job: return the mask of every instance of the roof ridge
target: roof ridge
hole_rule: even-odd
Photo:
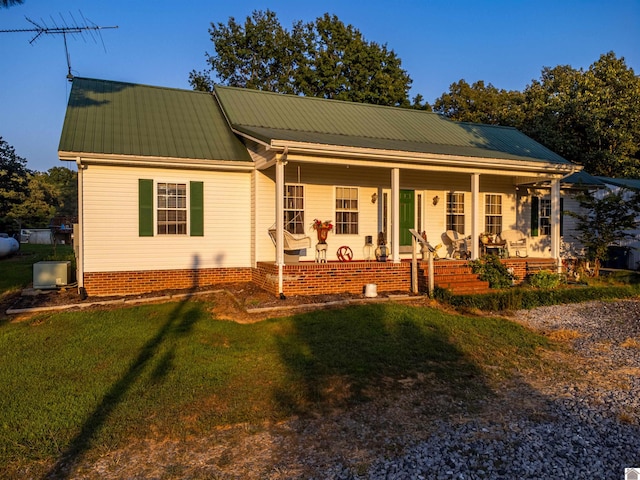
[[[217,88],[233,90],[263,95],[282,96],[288,97],[294,99],[300,99],[304,101],[309,101],[330,102],[353,106],[360,106],[368,108],[389,109],[398,111],[411,112],[434,115],[450,120],[437,112],[390,105],[381,105],[369,103],[344,100],[319,97],[315,96],[298,95],[292,94],[238,87],[221,85],[215,85],[214,90]]]

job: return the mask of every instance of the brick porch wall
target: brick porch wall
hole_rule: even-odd
[[[545,266],[545,268],[551,271],[555,271],[557,267],[556,259],[551,258],[511,258],[500,260],[507,268],[512,268],[514,273],[517,277],[516,284],[520,284],[523,283],[527,275],[527,265]]]
[[[411,284],[410,273],[411,266],[409,262],[393,263],[386,263],[371,261],[359,262],[332,262],[317,264],[308,262],[292,265],[283,265],[283,294],[288,295],[310,295],[340,293],[348,293],[357,294],[362,293],[366,284],[377,284],[377,292],[394,292],[398,291],[409,292]],[[278,267],[272,263],[259,263],[253,273],[253,281],[260,287],[275,295],[279,295],[278,286]]]
[[[214,268],[210,269],[198,269],[135,271],[84,273],[84,287],[88,295],[93,296],[128,295],[134,295],[172,289],[185,289],[212,286],[217,284],[239,282],[248,282],[252,280],[252,268]]]

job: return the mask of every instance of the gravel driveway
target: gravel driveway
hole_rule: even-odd
[[[376,462],[364,476],[344,476],[340,478],[395,479],[511,479],[515,478],[538,479],[564,478],[571,479],[624,479],[624,468],[640,467],[640,429],[638,423],[640,411],[640,300],[609,303],[594,302],[564,306],[552,306],[514,313],[515,320],[552,336],[571,338],[575,350],[584,360],[582,367],[588,378],[573,385],[548,385],[544,387],[544,409],[532,417],[517,409],[506,409],[499,418],[476,419],[458,424],[440,422],[435,433],[428,440],[411,447],[405,455]]]

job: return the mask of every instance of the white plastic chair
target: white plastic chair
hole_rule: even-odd
[[[501,239],[506,242],[506,249],[509,257],[528,257],[528,238],[521,230],[503,230],[500,235]]]
[[[452,248],[451,257],[456,259],[460,258],[465,259],[469,258],[469,247],[467,241],[470,237],[466,237],[456,231],[452,230],[447,230],[445,235]]]

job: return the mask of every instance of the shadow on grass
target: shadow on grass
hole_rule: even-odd
[[[301,414],[307,410],[366,400],[368,388],[376,385],[386,378],[398,379],[425,375],[452,387],[454,391],[468,391],[471,385],[474,391],[489,394],[490,390],[483,380],[483,375],[479,367],[467,358],[451,341],[447,332],[435,322],[426,321],[421,317],[420,310],[388,305],[370,305],[331,311],[320,311],[295,317],[294,331],[279,340],[280,353],[292,379],[303,386],[303,391],[277,391],[277,400],[284,410]]]
[[[54,465],[45,476],[45,478],[64,479],[73,478],[73,469],[92,446],[92,441],[107,422],[111,414],[120,403],[149,366],[156,358],[163,344],[189,334],[195,324],[201,317],[199,308],[186,309],[191,296],[189,295],[182,300],[171,313],[156,334],[143,345],[128,369],[118,381],[114,383],[95,410],[88,416],[77,436],[73,439]],[[173,347],[160,358],[152,373],[152,377],[157,380],[162,378],[172,369],[172,363],[175,353]],[[198,286],[197,268],[199,263],[199,256],[194,256],[193,269],[196,273],[191,291],[192,294]]]

